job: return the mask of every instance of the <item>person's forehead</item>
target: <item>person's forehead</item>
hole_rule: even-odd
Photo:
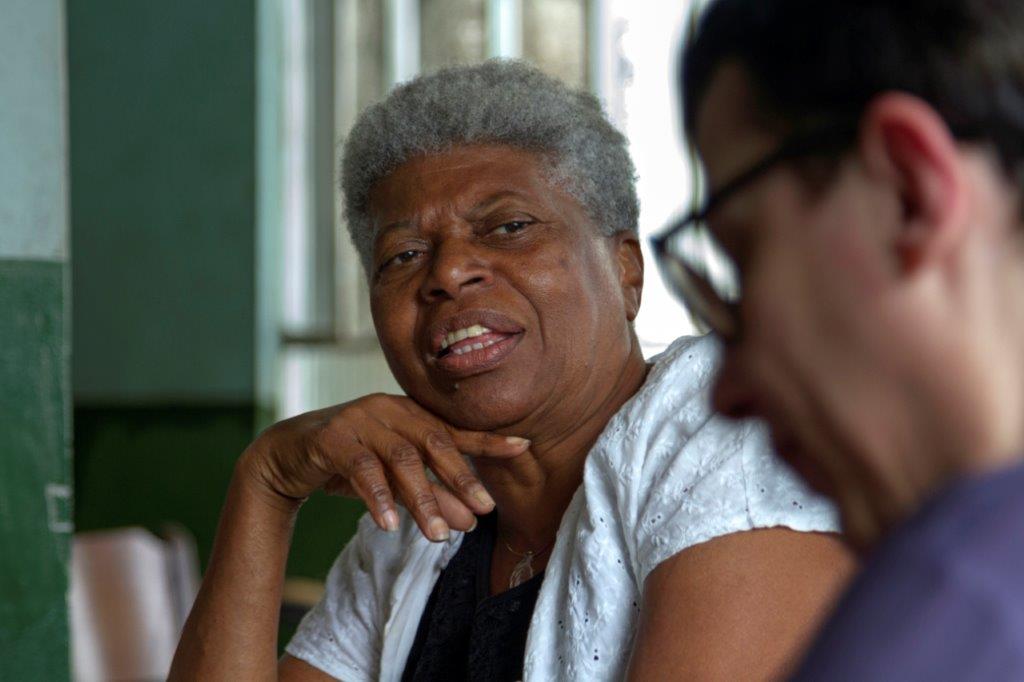
[[[696,144],[712,189],[730,180],[748,168],[750,164],[773,148],[778,142],[777,136],[770,134],[757,125],[756,101],[750,81],[744,68],[736,61],[722,62],[714,73],[696,114]]]
[[[427,206],[449,206],[458,209],[469,208],[490,197],[519,198],[523,200],[546,201],[552,190],[546,176],[543,156],[536,152],[500,145],[475,145],[455,148],[446,152],[416,157],[406,162],[373,185],[370,194],[370,210],[379,225],[384,225],[393,219],[407,219]]]

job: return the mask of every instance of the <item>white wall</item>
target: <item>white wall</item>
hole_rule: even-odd
[[[67,207],[65,93],[65,59],[63,21],[63,3],[58,0],[0,0],[0,154],[0,258],[64,261],[67,254]]]

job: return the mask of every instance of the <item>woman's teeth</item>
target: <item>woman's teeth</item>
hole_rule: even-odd
[[[473,344],[468,344],[451,350],[452,354],[457,355],[461,355],[475,350],[479,350],[493,345],[498,342],[498,339],[490,339],[484,342],[480,342]]]
[[[493,331],[480,325],[473,325],[473,326],[448,333],[442,341],[441,348],[443,350],[460,341],[490,333]],[[479,349],[475,346],[486,347],[482,344],[474,344],[473,348],[467,345],[465,352],[469,350]],[[453,352],[460,355],[459,349],[454,349]],[[486,344],[491,346],[491,343]]]

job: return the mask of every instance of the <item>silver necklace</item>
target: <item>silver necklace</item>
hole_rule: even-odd
[[[523,583],[529,580],[534,576],[533,559],[547,551],[553,543],[549,543],[541,549],[536,551],[529,550],[524,553],[517,552],[509,545],[507,541],[502,541],[508,551],[515,556],[520,557],[519,561],[514,566],[509,579],[509,589],[514,588]]]

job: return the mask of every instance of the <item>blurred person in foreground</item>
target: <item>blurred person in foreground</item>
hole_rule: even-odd
[[[637,237],[637,199],[625,139],[606,121],[596,101],[520,63],[491,62],[416,79],[361,115],[346,144],[342,172],[348,227],[367,268],[375,327],[390,368],[408,396],[375,395],[284,421],[259,436],[238,461],[203,587],[182,638],[171,677],[179,679],[274,677],[280,597],[290,530],[303,500],[317,489],[360,496],[370,510],[329,573],[325,598],[303,621],[276,673],[283,679],[405,680],[646,679],[665,675],[723,679],[774,677],[790,667],[846,582],[852,559],[832,531],[838,520],[774,458],[759,428],[711,416],[708,390],[717,355],[712,339],[682,339],[648,365],[631,324],[640,304],[643,268]]]
[[[1024,239],[1021,198],[1024,163],[1024,4],[1017,0],[720,0],[705,15],[682,63],[686,126],[703,162],[710,189],[705,207],[654,240],[666,276],[725,342],[725,357],[713,391],[715,408],[730,417],[760,416],[770,424],[775,447],[812,485],[838,501],[845,537],[868,558],[865,568],[818,639],[797,678],[809,680],[1024,680]],[[716,271],[704,268],[690,255],[703,227],[709,228]]]

